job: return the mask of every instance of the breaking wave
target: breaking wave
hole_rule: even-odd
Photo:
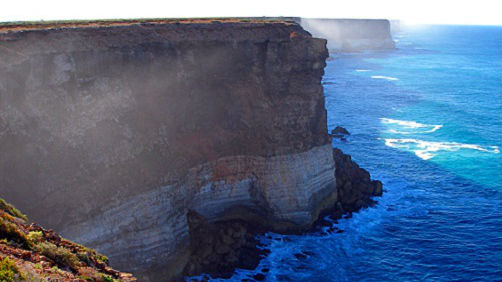
[[[443,125],[436,125],[424,124],[413,121],[398,120],[386,118],[380,118],[380,121],[385,124],[393,124],[397,125],[401,127],[401,130],[390,129],[389,132],[392,133],[404,134],[427,133],[431,133],[436,131],[440,129]]]
[[[383,79],[391,81],[395,81],[399,79],[398,78],[385,76],[375,75],[376,76],[371,76],[371,78],[378,79]]]
[[[408,138],[400,139],[395,139],[389,138],[385,140],[385,145],[389,147],[396,148],[404,149],[412,151],[419,157],[424,160],[430,159],[436,156],[439,151],[457,151],[463,149],[468,149],[497,154],[500,153],[498,146],[484,146],[473,144],[466,144],[454,142],[440,142],[426,141]]]

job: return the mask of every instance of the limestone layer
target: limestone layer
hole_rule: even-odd
[[[115,265],[133,267],[131,271],[140,272],[163,260],[168,260],[180,250],[187,247],[189,231],[187,220],[187,213],[192,210],[211,222],[238,219],[266,226],[271,230],[284,231],[292,231],[306,228],[316,220],[319,214],[319,205],[323,199],[331,199],[330,206],[334,206],[336,199],[336,190],[333,177],[334,165],[330,144],[301,153],[270,157],[236,156],[223,158],[191,168],[188,173],[178,184],[165,186],[132,198],[95,217],[63,229],[63,233],[80,242],[94,246],[109,256]],[[184,255],[179,255],[176,260],[180,260]]]

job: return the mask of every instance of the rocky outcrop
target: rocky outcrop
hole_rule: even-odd
[[[376,50],[391,49],[395,48],[395,44],[393,40],[392,41],[390,22],[384,19],[315,19],[301,18],[301,26],[316,37],[328,39],[328,48],[333,51],[352,52],[367,50]]]
[[[339,148],[333,148],[333,155],[336,165],[335,175],[336,179],[336,184],[338,192],[338,202],[337,206],[339,214],[356,211],[363,207],[371,206],[375,202],[370,198],[373,196],[381,196],[383,191],[382,188],[382,183],[378,180],[371,180],[369,172],[362,168],[352,160],[350,155],[344,154]]]
[[[230,220],[210,223],[203,217],[195,212],[191,211],[188,215],[191,254],[190,259],[184,270],[184,275],[189,276],[204,273],[212,276],[229,278],[233,273],[235,268],[248,269],[255,269],[259,263],[260,259],[268,254],[268,250],[261,248],[260,243],[256,236],[258,234],[269,230],[265,225],[255,222],[239,220]]]
[[[67,237],[96,248],[109,256],[113,265],[140,274],[143,279],[152,278],[151,273],[172,277],[180,274],[190,255],[188,211],[197,212],[209,222],[228,220],[263,220],[272,230],[285,231],[305,228],[315,221],[322,209],[333,205],[336,195],[330,140],[326,130],[326,114],[321,80],[327,55],[326,41],[314,38],[295,23],[278,21],[224,20],[179,20],[169,21],[75,23],[0,27],[0,140],[2,155],[0,159],[0,192],[37,221],[62,232]]]
[[[330,136],[333,138],[337,138],[341,140],[342,141],[347,141],[347,136],[351,135],[350,134],[347,129],[343,128],[345,127],[337,126],[336,128],[332,130]]]
[[[337,126],[336,128],[331,131],[331,135],[350,135],[350,134],[347,129],[343,128],[345,127]]]
[[[53,231],[45,229],[34,223],[28,224],[26,216],[21,213],[11,205],[0,199],[0,280],[5,282],[20,281],[113,281],[133,282],[137,280],[131,274],[118,272],[109,266],[107,257],[93,250],[65,239]]]

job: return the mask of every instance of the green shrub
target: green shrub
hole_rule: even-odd
[[[32,231],[28,233],[27,238],[27,239],[33,243],[37,243],[41,241],[43,237],[43,233],[40,231]]]
[[[4,210],[7,213],[11,215],[22,219],[25,221],[29,220],[25,217],[27,216],[23,214],[13,206],[1,198],[0,199],[0,209]]]
[[[109,264],[109,260],[107,256],[104,255],[97,252],[96,250],[88,248],[82,245],[77,244],[78,249],[78,253],[82,253],[80,252],[86,253],[89,259],[94,258],[94,260],[102,263]]]
[[[72,270],[77,270],[80,265],[80,262],[76,255],[67,249],[62,247],[58,247],[50,242],[41,242],[37,244],[36,249],[43,255],[51,259],[59,265],[62,266],[69,266]]]
[[[26,280],[25,276],[21,273],[16,265],[12,260],[7,257],[6,257],[1,260],[0,261],[0,282],[11,282],[19,280]]]
[[[104,263],[108,265],[109,261],[108,257],[104,255],[97,253],[96,256],[96,260],[100,262]]]

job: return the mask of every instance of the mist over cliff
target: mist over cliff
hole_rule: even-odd
[[[392,49],[396,47],[391,35],[391,26],[389,21],[385,19],[317,19],[301,18],[300,23],[302,27],[311,33],[314,37],[325,38],[328,40],[327,48],[334,51],[350,52],[366,50],[371,50]]]

